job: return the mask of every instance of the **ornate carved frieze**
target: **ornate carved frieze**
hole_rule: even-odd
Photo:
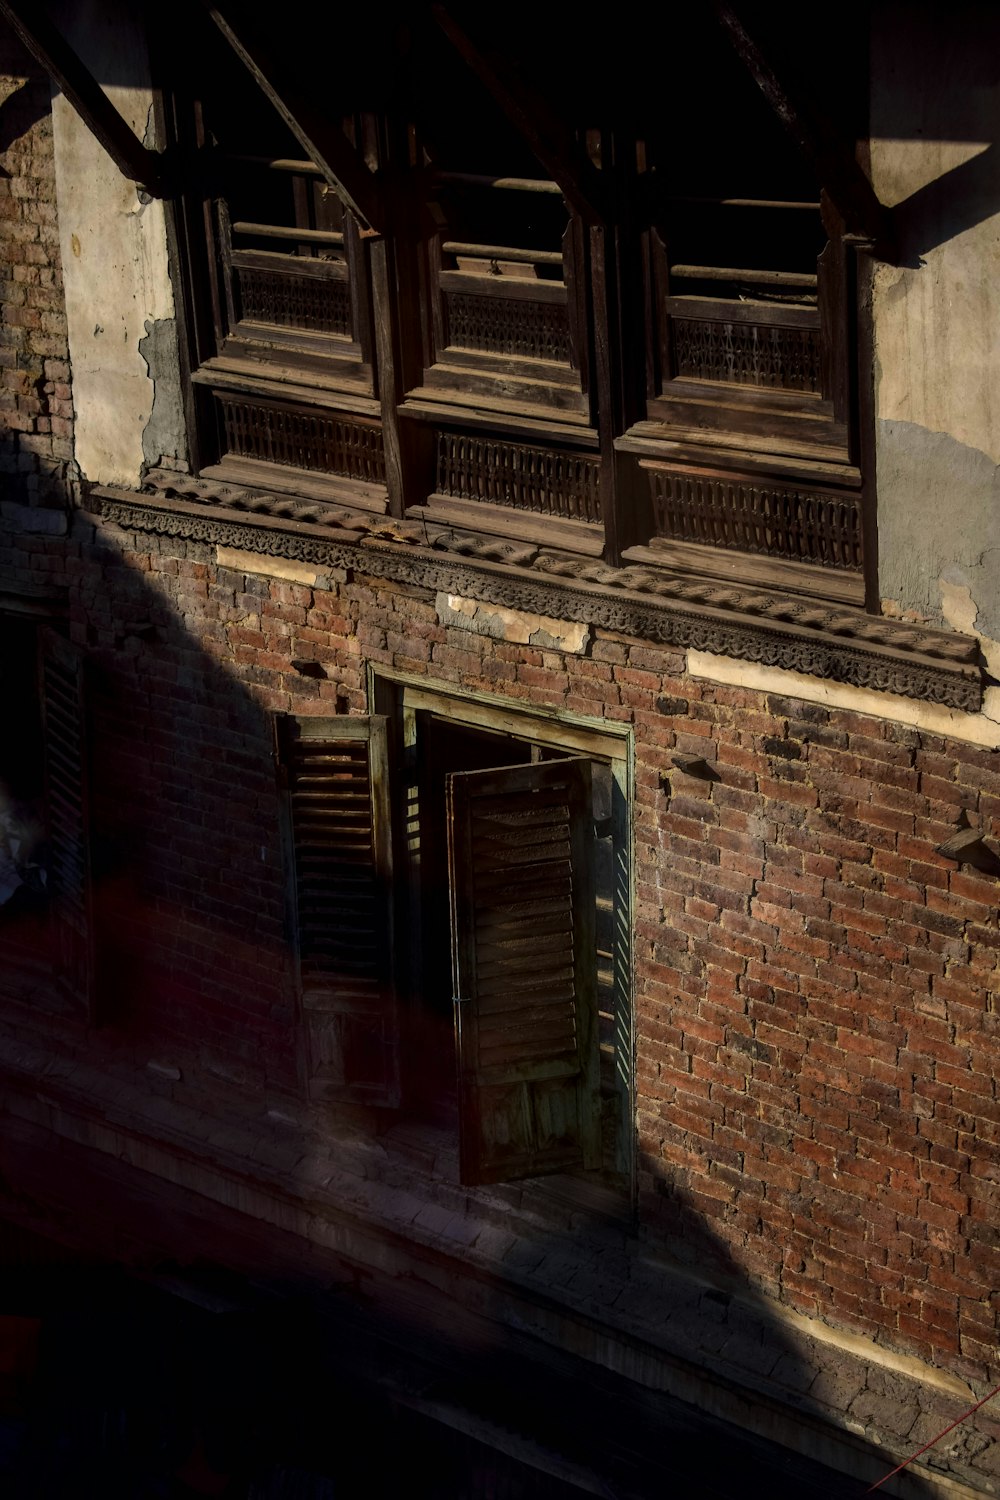
[[[337,475],[374,484],[385,484],[384,453],[379,424],[318,409],[294,407],[218,390],[216,395],[222,414],[226,454]]]
[[[564,304],[455,292],[449,292],[446,297],[449,345],[459,348],[570,364],[571,350],[568,311]]]
[[[751,322],[685,318],[674,316],[671,320],[671,329],[674,369],[677,376],[742,385],[817,393],[821,388],[821,336],[818,328],[793,327]]]
[[[282,268],[242,265],[234,268],[238,283],[243,319],[290,328],[314,331],[350,338],[352,333],[350,291],[345,280],[297,275]]]
[[[783,485],[731,476],[682,472],[673,468],[642,461],[650,483],[655,532],[657,536],[860,572],[862,543],[860,505],[858,495],[814,492],[800,485]]]
[[[481,501],[520,510],[600,524],[602,520],[599,490],[600,461],[595,457],[460,433],[440,432],[438,436],[436,493],[463,500]]]
[[[704,650],[971,711],[981,707],[981,683],[975,639],[882,618],[808,599],[636,567],[614,568],[540,547],[262,495],[165,474],[153,476],[145,494],[98,487],[91,492],[90,506],[109,520],[129,530],[214,543],[330,567],[359,569],[380,577],[464,595],[511,608],[585,622],[667,646]]]

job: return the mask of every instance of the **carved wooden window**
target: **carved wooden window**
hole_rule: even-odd
[[[357,224],[316,166],[300,156],[281,156],[272,151],[262,155],[228,153],[219,159],[220,189],[214,201],[215,234],[221,275],[220,298],[221,354],[289,363],[296,370],[370,381],[370,313]]]
[[[177,65],[184,86],[173,100],[172,128],[192,167],[186,196],[178,209],[178,223],[194,274],[188,290],[192,372],[198,417],[198,468],[210,477],[304,494],[309,498],[344,498],[357,507],[383,512],[386,502],[385,467],[374,368],[370,265],[356,218],[205,14],[194,16],[190,55]],[[362,156],[374,156],[374,127],[369,116],[349,115],[334,123]]]
[[[429,248],[431,318],[424,385],[467,403],[473,396],[504,409],[527,403],[578,418],[586,414],[586,318],[577,302],[582,239],[555,184],[537,178],[440,171],[431,212],[437,226]]]
[[[658,344],[655,382],[651,393],[650,412],[676,424],[768,436],[780,447],[784,441],[812,445],[830,459],[843,454],[846,447],[846,413],[837,368],[846,354],[840,316],[842,264],[837,245],[828,242],[817,191],[812,198],[779,200],[683,195],[667,198],[650,239]]]

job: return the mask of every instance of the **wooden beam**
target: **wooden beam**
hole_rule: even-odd
[[[0,12],[23,44],[45,70],[125,177],[135,182],[153,197],[167,196],[163,154],[145,147],[115,107],[93,75],[35,0],[0,0]]]
[[[734,6],[723,0],[713,0],[716,15],[732,46],[783,125],[812,165],[820,184],[842,214],[848,233],[859,234],[885,248],[891,243],[891,213],[880,201],[854,155],[854,144],[809,107],[805,86],[796,88],[796,81],[781,78],[758,40],[751,36]]]
[[[248,23],[240,16],[238,32],[212,0],[203,0],[208,13],[232,49],[303,148],[360,223],[364,232],[380,234],[385,227],[380,180],[341,129],[335,116],[298,94],[294,79],[283,76],[270,61],[266,39],[251,32]]]
[[[485,87],[559,188],[573,209],[589,223],[599,223],[607,217],[607,194],[600,176],[573,134],[551,111],[545,101],[499,59],[482,51],[440,3],[430,7],[436,23],[470,69]]]

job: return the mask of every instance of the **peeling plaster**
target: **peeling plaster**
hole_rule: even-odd
[[[138,351],[146,363],[148,376],[153,386],[153,401],[149,419],[142,433],[142,445],[145,462],[149,466],[156,466],[164,460],[183,458],[185,450],[184,412],[181,389],[176,319],[171,318],[146,320],[145,337],[139,340]]]
[[[584,652],[590,640],[591,627],[584,623],[570,622],[493,605],[485,605],[476,600],[442,592],[437,595],[436,606],[439,623],[454,626],[496,639],[532,646],[543,651],[559,651],[577,654]]]
[[[62,94],[53,98],[53,125],[60,236],[75,411],[75,456],[85,479],[135,487],[148,456],[174,458],[184,449],[180,405],[169,415],[179,383],[175,332],[171,359],[167,332],[154,332],[145,352],[141,346],[159,323],[172,324],[175,312],[168,266],[164,204],[140,199],[134,184],[126,180]],[[144,44],[134,16],[115,0],[76,0],[59,6],[59,20],[71,44],[100,79],[115,106],[137,133],[148,128],[152,96]]]
[[[711,653],[692,650],[687,654],[687,670],[690,677],[764,693],[771,693],[821,705],[829,709],[844,709],[994,750],[1000,750],[1000,689],[989,689],[986,697],[992,699],[989,709],[979,713],[971,713],[878,690],[856,687],[790,670],[765,666]]]
[[[1000,468],[989,454],[961,442],[944,432],[935,432],[912,422],[881,420],[877,425],[878,509],[881,594],[906,609],[949,624],[964,633],[979,636],[992,675],[1000,675],[1000,487]]]

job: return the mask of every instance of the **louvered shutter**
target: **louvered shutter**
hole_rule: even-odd
[[[94,1020],[93,905],[90,857],[88,779],[83,656],[73,644],[52,631],[42,631],[40,650],[45,772],[46,815],[49,850],[47,876],[53,932],[53,961],[62,983],[87,1020]]]
[[[303,1019],[308,1039],[310,1092],[313,1098],[393,1106],[399,1103],[397,1012],[392,977],[392,880],[386,718],[282,718],[279,722],[279,755],[286,782],[294,857],[295,932]]]
[[[593,823],[589,760],[569,759],[481,772],[455,773],[448,778],[449,856],[456,1033],[459,1070],[462,1180],[469,1183],[500,1181],[600,1163],[600,1112],[592,860]]]

